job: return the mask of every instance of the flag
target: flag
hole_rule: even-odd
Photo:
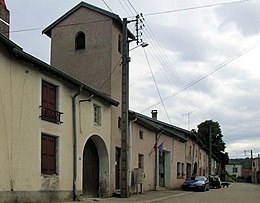
[[[159,151],[159,155],[162,156],[163,156],[163,143],[165,142],[162,142],[158,147]]]
[[[157,143],[155,143],[150,153],[149,152],[149,157],[157,148]]]

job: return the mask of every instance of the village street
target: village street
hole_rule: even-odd
[[[214,189],[210,189],[210,191],[204,192],[198,192],[175,190],[171,190],[153,191],[138,195],[132,195],[129,199],[121,198],[103,198],[105,199],[94,198],[86,199],[82,202],[100,202],[104,203],[121,202],[126,202],[147,203],[151,202],[156,203],[173,203],[171,202],[180,203],[192,203],[197,202],[204,203],[208,202],[213,203],[247,203],[260,203],[260,184],[238,183],[231,183],[229,188]]]

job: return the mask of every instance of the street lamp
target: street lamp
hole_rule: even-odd
[[[149,44],[145,42],[142,42],[142,43],[128,50],[130,51],[137,48],[141,46],[142,48],[143,46],[143,48],[148,46]]]

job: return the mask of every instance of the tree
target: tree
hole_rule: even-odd
[[[211,132],[211,134],[212,140],[211,138],[212,154],[214,155],[221,160],[225,161],[226,163],[226,159],[228,156],[229,155],[224,153],[225,149],[226,148],[225,143],[223,140],[223,135],[219,123],[211,120],[207,120],[198,125],[198,129],[197,133],[196,130],[192,130],[193,133],[201,140],[205,147],[207,147],[209,150],[209,136]]]

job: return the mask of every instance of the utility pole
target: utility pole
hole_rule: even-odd
[[[122,123],[121,134],[121,175],[120,179],[121,185],[120,184],[121,189],[120,193],[121,197],[126,198],[130,197],[129,196],[129,189],[130,191],[129,180],[129,144],[130,139],[129,136],[129,125],[128,121],[129,101],[129,64],[130,60],[129,53],[129,43],[133,41],[137,41],[137,45],[141,40],[139,38],[139,32],[138,34],[139,29],[142,29],[142,27],[139,27],[139,21],[141,21],[142,22],[139,15],[137,15],[135,20],[132,20],[128,21],[127,18],[123,18],[122,39],[122,85],[121,118]],[[127,24],[131,22],[136,22],[136,38],[130,39],[129,40]]]
[[[208,160],[209,164],[208,162],[209,172],[208,176],[209,175],[211,175],[211,164],[212,150],[212,138],[211,125],[209,127],[209,156]]]
[[[124,18],[123,21],[122,51],[122,93],[121,114],[122,119],[121,138],[121,183],[120,187],[121,191],[120,193],[121,197],[128,198],[129,196],[128,179],[129,181],[128,166],[129,156],[128,152],[129,140],[128,121],[129,99],[129,64],[130,60],[129,55],[129,45],[128,36],[127,23],[128,23],[126,18]]]

